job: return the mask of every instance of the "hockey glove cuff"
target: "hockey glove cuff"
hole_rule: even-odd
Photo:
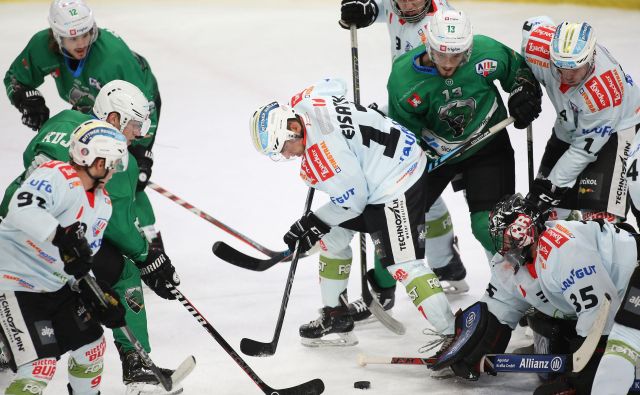
[[[141,278],[149,288],[150,288],[159,296],[164,299],[173,300],[177,298],[170,292],[172,288],[180,285],[180,280],[171,261],[163,251],[151,248],[148,253],[147,258],[144,262],[136,262],[137,267],[140,268]]]
[[[149,181],[152,173],[152,168],[154,161],[153,155],[152,151],[141,145],[133,145],[129,147],[129,151],[136,159],[138,166],[139,170],[137,187],[137,191],[141,191],[145,188]]]
[[[22,123],[35,131],[38,131],[44,122],[48,121],[50,112],[41,93],[36,89],[31,89],[20,86],[15,88],[12,98],[14,104],[22,114]]]
[[[314,214],[309,212],[291,226],[289,231],[284,235],[283,239],[289,248],[290,251],[294,251],[297,241],[300,240],[300,252],[304,253],[310,250],[323,236],[329,232],[331,228]]]
[[[521,77],[519,84],[510,93],[508,101],[508,107],[510,115],[515,118],[514,127],[518,129],[524,129],[538,117],[541,111],[542,92],[539,83],[536,81],[533,82]]]
[[[87,274],[91,269],[93,256],[92,251],[85,237],[85,225],[79,222],[75,222],[67,227],[58,226],[51,244],[59,248],[59,253],[64,265],[64,271],[69,274],[74,276],[75,278],[79,278]]]
[[[350,29],[351,24],[355,24],[357,28],[362,28],[371,25],[375,20],[379,12],[377,4],[372,0],[342,0],[341,5],[341,19],[339,22],[340,26],[345,29]]]

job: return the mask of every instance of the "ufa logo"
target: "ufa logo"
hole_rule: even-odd
[[[484,77],[485,77],[497,70],[497,61],[490,59],[485,59],[475,64],[476,72],[476,73]]]

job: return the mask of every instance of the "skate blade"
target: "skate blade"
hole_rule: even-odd
[[[174,386],[174,388],[169,392],[164,389],[161,384],[143,383],[128,383],[126,387],[125,395],[175,395],[183,393],[183,388],[179,384]]]
[[[358,340],[353,332],[349,332],[345,333],[341,333],[329,334],[322,338],[313,339],[307,338],[301,338],[301,344],[307,347],[340,347],[353,346],[358,344]],[[333,335],[337,335],[337,338],[326,338]]]
[[[459,294],[464,293],[469,291],[469,286],[467,282],[463,278],[463,280],[456,281],[442,280],[440,283],[442,287],[445,294]]]
[[[447,367],[437,371],[430,370],[430,375],[429,377],[436,380],[443,380],[451,378],[456,377],[455,373],[453,371],[450,367]]]

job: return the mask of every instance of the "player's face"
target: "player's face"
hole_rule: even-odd
[[[127,124],[123,131],[123,133],[127,139],[129,145],[133,139],[140,138],[144,136],[143,129],[143,123],[132,119]]]
[[[284,158],[289,159],[295,157],[299,157],[303,155],[305,150],[304,143],[302,138],[287,140],[283,146],[281,154]],[[303,126],[298,119],[289,119],[287,123],[287,129],[297,134],[302,135],[303,131]]]
[[[425,8],[426,4],[426,0],[396,0],[398,7],[402,12],[406,16],[411,16],[419,14]]]
[[[443,53],[438,51],[432,50],[431,52],[432,60],[436,66],[437,70],[441,76],[447,78],[452,76],[460,65],[462,64],[466,57],[466,53],[455,53],[457,54]]]
[[[580,84],[584,80],[588,73],[590,68],[590,64],[586,64],[576,69],[564,69],[558,68],[556,69],[560,78],[560,82],[567,85],[571,86],[575,86]]]
[[[90,41],[91,43],[92,32],[90,31],[80,36],[74,37],[62,37],[62,45],[68,54],[72,56],[75,60],[80,60],[86,57],[89,49]]]

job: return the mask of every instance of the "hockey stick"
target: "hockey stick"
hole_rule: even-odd
[[[273,338],[269,343],[265,343],[246,338],[241,339],[240,348],[244,354],[252,356],[270,356],[274,354],[276,350],[282,328],[287,307],[300,254],[300,241],[298,240],[295,247],[286,284],[278,318]],[[310,211],[312,201],[315,189],[309,188],[306,199],[304,210],[305,215]]]
[[[257,271],[264,271],[281,262],[286,261],[291,255],[291,251],[287,250],[277,253],[268,259],[260,259],[245,254],[239,251],[222,241],[216,241],[212,248],[212,252],[219,258],[231,264],[248,270]]]
[[[137,339],[129,327],[126,325],[120,328],[123,332],[127,339],[133,346],[145,365],[149,367],[153,374],[158,380],[166,391],[171,392],[173,385],[171,377],[164,375],[161,371],[154,363],[139,341]],[[87,274],[81,278],[89,287],[103,307],[107,309],[109,305],[117,304],[118,302],[112,298],[110,294],[105,294],[99,286],[94,278]]]
[[[270,257],[278,256],[283,253],[272,250],[260,244],[232,228],[192,205],[155,183],[149,182],[147,186],[162,195],[202,218],[226,232],[249,245],[257,250]]]
[[[491,372],[542,373],[547,372],[560,373],[568,371],[579,372],[584,368],[590,359],[601,337],[609,315],[610,307],[610,296],[606,294],[589,333],[580,348],[572,354],[514,354],[510,353],[498,354],[487,354],[481,359],[479,364],[481,372],[487,371]],[[430,369],[439,358],[401,357],[385,357],[360,354],[358,358],[358,365],[363,366],[370,364],[390,364],[423,365]]]
[[[428,163],[427,168],[428,172],[431,172],[445,164],[451,160],[460,156],[481,142],[494,135],[515,121],[513,117],[509,117],[490,128],[484,130],[469,140],[455,147],[455,148],[439,157],[435,160]]]
[[[387,328],[393,332],[400,335],[405,333],[406,329],[402,323],[396,320],[387,313],[376,298],[371,293],[366,279],[367,265],[367,251],[366,234],[361,232],[359,234],[361,275],[362,297],[372,314]],[[353,81],[354,99],[355,105],[360,105],[359,63],[358,56],[357,28],[354,23],[350,27],[352,71]]]
[[[529,189],[531,189],[533,183],[534,177],[534,170],[533,147],[532,125],[532,123],[527,126],[527,147],[528,169],[528,175]]]
[[[204,317],[196,308],[177,288],[173,287],[171,292],[193,316],[231,357],[240,367],[254,382],[264,394],[271,395],[299,395],[303,394],[308,395],[322,394],[324,390],[324,382],[320,379],[315,379],[296,386],[282,389],[274,389],[265,383],[241,357]]]

